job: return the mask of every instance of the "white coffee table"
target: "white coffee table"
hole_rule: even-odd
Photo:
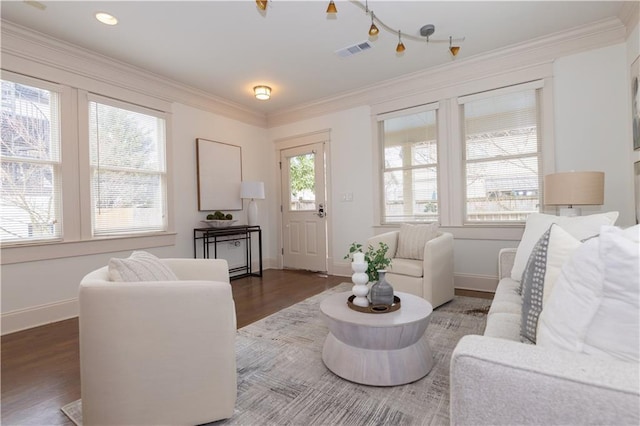
[[[432,305],[422,298],[406,293],[394,292],[401,300],[401,308],[395,312],[376,314],[358,312],[348,308],[347,301],[352,292],[345,292],[329,296],[321,302],[320,309],[330,331],[323,346],[322,359],[326,366],[338,376],[357,383],[378,386],[393,386],[412,382],[426,376],[435,363],[425,333],[432,311]]]

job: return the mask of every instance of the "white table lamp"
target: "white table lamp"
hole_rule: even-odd
[[[264,183],[262,182],[243,181],[241,184],[241,195],[240,195],[242,199],[249,199],[251,200],[248,205],[248,226],[256,226],[258,223],[258,212],[257,203],[254,201],[257,199],[265,199]]]
[[[544,177],[544,205],[553,205],[568,206],[568,208],[560,208],[560,215],[565,216],[579,216],[581,213],[579,208],[574,208],[575,205],[602,205],[604,201],[604,172],[567,172],[551,174]]]

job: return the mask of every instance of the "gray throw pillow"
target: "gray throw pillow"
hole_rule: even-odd
[[[548,246],[551,232],[551,226],[540,238],[533,249],[524,270],[521,282],[522,306],[520,337],[522,342],[535,344],[538,319],[543,307],[543,301],[544,281],[546,270]]]

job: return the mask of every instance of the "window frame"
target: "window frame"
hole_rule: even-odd
[[[379,233],[398,228],[400,224],[385,224],[382,220],[382,158],[380,151],[383,140],[379,133],[377,117],[383,114],[435,102],[439,102],[438,119],[439,205],[440,226],[443,231],[450,232],[458,239],[517,241],[521,239],[524,222],[509,222],[491,223],[465,222],[465,205],[463,172],[465,166],[463,160],[463,125],[458,98],[500,89],[509,90],[510,87],[540,80],[544,86],[540,89],[538,106],[541,144],[540,176],[555,172],[554,113],[553,86],[553,63],[544,63],[525,68],[505,74],[475,80],[469,79],[427,91],[419,92],[385,102],[377,103],[371,106],[372,137],[375,148],[373,161],[378,175],[374,181],[373,198],[377,207],[374,211],[374,229]],[[553,209],[543,205],[539,211],[545,213],[553,213]]]
[[[162,137],[164,145],[159,147],[160,152],[159,156],[162,163],[160,169],[152,172],[146,170],[139,172],[149,175],[159,175],[160,177],[162,196],[162,229],[158,230],[137,231],[125,232],[97,232],[94,214],[92,188],[94,167],[91,163],[90,151],[91,147],[90,134],[89,136],[90,124],[88,119],[86,122],[86,138],[88,147],[89,155],[86,161],[88,164],[88,178],[89,192],[91,199],[91,207],[89,211],[91,215],[91,234],[92,238],[103,238],[125,236],[142,235],[159,232],[166,232],[168,227],[167,216],[168,205],[167,194],[167,154],[166,149],[167,141],[167,116],[164,112],[158,111],[98,95],[92,93],[88,93],[86,106],[88,117],[90,114],[89,110],[91,102],[104,105],[115,108],[154,117],[163,121]],[[109,166],[105,169],[118,169]]]
[[[469,220],[469,214],[467,210],[468,205],[467,186],[467,166],[471,163],[479,163],[495,161],[501,158],[498,156],[480,160],[468,160],[466,155],[467,151],[466,140],[464,109],[464,104],[480,100],[491,99],[500,96],[511,94],[520,93],[531,90],[534,92],[536,107],[537,152],[514,157],[517,158],[536,158],[538,167],[538,198],[539,208],[537,212],[541,212],[544,210],[543,199],[543,185],[542,185],[544,173],[542,165],[543,161],[543,139],[541,117],[541,94],[544,87],[544,80],[537,80],[535,81],[493,89],[470,95],[458,97],[457,102],[459,110],[461,131],[460,140],[462,151],[462,174],[463,192],[462,196],[463,208],[463,221],[464,225],[478,226],[503,226],[524,225],[526,219],[520,221],[516,220],[494,221],[473,221]]]
[[[28,75],[6,69],[0,70],[3,79],[40,87],[44,85],[57,88],[60,94],[60,116],[62,188],[62,239],[12,243],[3,243],[0,264],[11,264],[31,261],[60,258],[175,245],[176,239],[173,210],[173,171],[171,158],[172,144],[172,124],[171,103],[154,97],[88,78],[79,78],[71,72],[59,71],[55,73],[56,82],[51,81],[50,68],[35,65]],[[162,114],[165,121],[165,196],[166,230],[131,234],[92,236],[89,161],[88,120],[88,100],[90,94],[157,114]]]
[[[380,143],[378,144],[379,168],[378,185],[381,190],[379,194],[380,201],[379,208],[380,223],[383,225],[393,225],[398,226],[402,223],[411,223],[420,224],[431,223],[440,221],[440,198],[441,188],[440,184],[441,180],[440,171],[440,149],[441,145],[439,140],[440,134],[439,118],[440,112],[440,102],[433,102],[427,104],[419,105],[390,112],[377,115],[375,118],[376,122],[376,132]],[[388,170],[385,165],[385,160],[384,121],[390,119],[408,116],[423,112],[429,112],[434,111],[436,119],[435,125],[436,129],[437,160],[435,164],[426,164],[419,167],[413,166],[394,168],[404,171],[408,171],[416,169],[426,169],[435,167],[437,179],[437,189],[438,197],[437,202],[438,208],[437,219],[434,221],[421,221],[417,220],[406,222],[391,222],[386,220],[386,215],[384,181],[384,175]]]
[[[57,94],[58,118],[58,160],[34,160],[24,159],[24,163],[39,164],[48,164],[52,166],[55,171],[58,189],[55,191],[59,194],[56,202],[58,206],[59,234],[51,238],[32,239],[7,241],[1,243],[3,248],[23,245],[44,244],[59,242],[63,240],[64,230],[64,201],[63,176],[64,164],[63,159],[65,154],[63,141],[65,136],[62,117],[64,107],[69,103],[69,92],[65,86],[10,72],[2,72],[2,79],[7,81],[48,91]],[[18,157],[15,161],[21,161]]]

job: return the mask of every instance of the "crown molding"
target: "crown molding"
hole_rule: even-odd
[[[617,18],[610,18],[589,24],[474,56],[413,73],[331,97],[326,98],[289,109],[267,115],[268,127],[274,127],[338,111],[365,105],[372,105],[391,100],[427,92],[445,87],[545,63],[549,63],[560,57],[606,46],[625,41],[626,31],[622,22]]]
[[[1,24],[1,50],[3,55],[8,54],[83,77],[88,78],[167,101],[180,103],[263,128],[267,125],[266,115],[251,110],[245,107],[167,78],[54,38],[2,19]]]
[[[626,32],[627,36],[630,35],[633,30],[638,24],[640,20],[640,3],[636,1],[625,1],[619,12],[618,17],[626,27]]]

